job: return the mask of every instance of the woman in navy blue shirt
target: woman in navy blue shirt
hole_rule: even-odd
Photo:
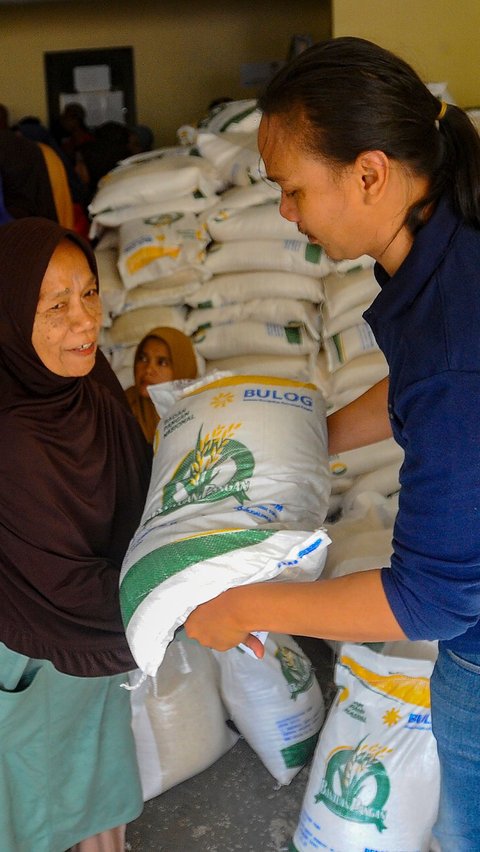
[[[374,258],[381,291],[365,315],[389,364],[389,378],[329,418],[330,453],[337,453],[393,436],[406,452],[400,475],[401,489],[390,565],[313,584],[260,584],[233,589],[196,609],[187,622],[187,634],[220,651],[246,641],[260,657],[263,651],[252,631],[267,630],[359,642],[408,639],[439,639],[439,656],[432,679],[432,718],[441,764],[441,808],[435,831],[445,852],[479,851],[478,830],[480,807],[480,415],[480,139],[464,110],[438,101],[406,62],[362,38],[339,38],[314,45],[282,69],[270,83],[260,101],[259,147],[268,175],[282,189],[280,212],[336,261],[367,254]]]

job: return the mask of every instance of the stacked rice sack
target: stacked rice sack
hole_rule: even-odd
[[[362,315],[378,294],[379,286],[374,276],[372,258],[363,257],[356,260],[338,264],[323,280],[324,296],[322,311],[322,348],[316,366],[315,381],[325,394],[329,413],[343,407],[388,375],[388,365]],[[332,488],[330,515],[350,510],[358,494],[374,492],[386,497],[397,492],[399,488],[399,471],[404,453],[392,437],[383,441],[330,457]]]
[[[224,184],[213,166],[206,160],[194,154],[192,149],[179,148],[149,152],[122,162],[102,179],[89,209],[92,216],[91,236],[100,237],[96,250],[104,307],[104,327],[101,346],[124,387],[132,382],[134,350],[141,338],[154,326],[172,326],[184,332],[187,310],[185,298],[199,288],[205,275],[204,268],[205,251],[210,237],[196,214],[215,203]]]
[[[237,373],[267,374],[309,381],[313,378],[314,361],[320,346],[320,319],[319,308],[322,298],[321,276],[331,267],[319,246],[311,246],[293,224],[282,219],[279,212],[280,191],[278,186],[269,184],[262,179],[257,139],[260,116],[254,100],[222,104],[200,125],[195,143],[201,155],[208,159],[228,184],[215,207],[200,215],[211,238],[205,261],[205,270],[209,276],[200,289],[186,298],[190,309],[187,327],[201,356],[205,359],[207,369],[231,370]]]
[[[237,648],[224,653],[214,652],[187,638],[184,630],[180,629],[168,647],[155,677],[142,677],[139,671],[130,673],[132,721],[144,801],[150,799],[202,771],[222,757],[237,741],[241,734],[278,784],[288,784],[312,756],[325,715],[324,699],[311,662],[291,636],[272,633],[267,637],[264,656],[260,662]],[[228,719],[234,723],[235,731],[227,723]]]
[[[320,392],[312,385],[268,377],[219,375],[191,382],[175,382],[151,386],[150,393],[161,418],[158,429],[158,448],[154,457],[150,486],[142,519],[124,560],[120,581],[120,598],[127,639],[138,666],[147,675],[155,675],[176,629],[182,625],[193,608],[233,586],[274,579],[306,581],[318,578],[324,566],[328,538],[322,527],[328,508],[329,488],[325,403]]]

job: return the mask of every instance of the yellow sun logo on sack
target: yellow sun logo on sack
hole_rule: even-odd
[[[233,393],[229,392],[221,392],[212,399],[210,403],[211,406],[217,408],[222,408],[226,406],[234,401],[234,397]]]
[[[382,719],[383,723],[388,726],[392,727],[399,723],[401,717],[399,712],[395,709],[391,709],[386,711]]]

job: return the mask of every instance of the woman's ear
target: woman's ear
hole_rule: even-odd
[[[359,180],[365,203],[369,204],[376,203],[383,195],[387,186],[390,173],[390,161],[384,152],[377,150],[362,152],[355,161],[355,170]]]

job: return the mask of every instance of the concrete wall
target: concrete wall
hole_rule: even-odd
[[[480,3],[476,0],[394,0],[332,0],[332,32],[334,36],[352,35],[367,38],[399,54],[412,64],[426,82],[447,81],[449,90],[458,104],[464,107],[480,105],[480,82],[478,36],[480,29]]]
[[[199,120],[210,100],[220,96],[247,98],[256,96],[259,91],[240,84],[240,64],[249,62],[282,60],[286,58],[292,34],[310,33],[316,41],[329,36],[331,29],[329,0],[302,0],[301,4],[286,0],[197,0],[94,0],[70,0],[70,2],[47,2],[0,6],[0,101],[9,107],[12,122],[27,114],[35,114],[45,121],[48,117],[43,65],[43,52],[80,49],[131,46],[134,50],[136,86],[137,121],[151,126],[155,133],[157,145],[174,144],[176,130],[182,123]]]

